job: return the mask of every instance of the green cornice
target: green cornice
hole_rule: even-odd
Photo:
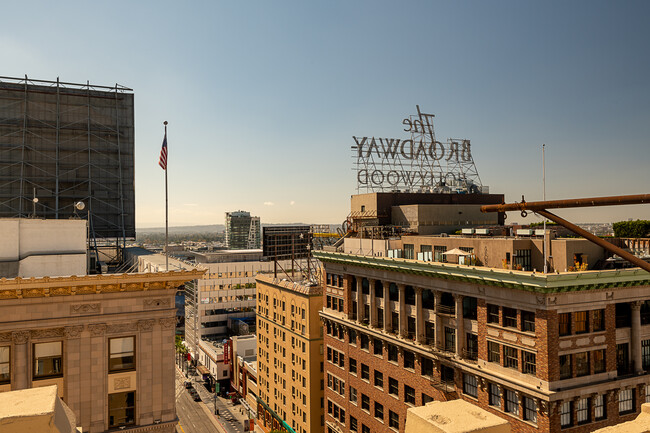
[[[637,268],[614,270],[574,272],[547,274],[508,270],[434,262],[427,262],[405,259],[366,256],[322,251],[314,251],[313,256],[323,262],[355,266],[456,281],[460,281],[477,284],[510,288],[538,293],[555,293],[650,285],[650,273]]]

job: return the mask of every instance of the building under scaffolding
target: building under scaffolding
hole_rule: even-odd
[[[124,241],[135,236],[134,169],[134,95],[131,89],[118,85],[111,87],[53,81],[34,80],[23,78],[0,77],[0,217],[32,217],[54,219],[83,218],[89,221],[90,238],[101,243],[105,241],[123,245]]]

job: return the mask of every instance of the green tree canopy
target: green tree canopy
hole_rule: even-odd
[[[637,238],[650,237],[650,220],[637,220],[635,221],[625,221],[617,222],[613,224],[613,228],[615,237],[622,237]]]

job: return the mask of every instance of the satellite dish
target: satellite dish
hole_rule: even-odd
[[[84,209],[85,207],[85,206],[84,202],[80,201],[76,202],[74,204],[75,209],[80,211]]]

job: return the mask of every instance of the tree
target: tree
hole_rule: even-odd
[[[637,220],[635,221],[623,221],[617,222],[613,224],[613,228],[615,237],[628,238],[637,238],[650,237],[650,220]]]
[[[180,335],[176,335],[175,345],[176,349],[176,353],[179,353],[185,355],[187,352],[187,347],[184,345],[182,337]]]

